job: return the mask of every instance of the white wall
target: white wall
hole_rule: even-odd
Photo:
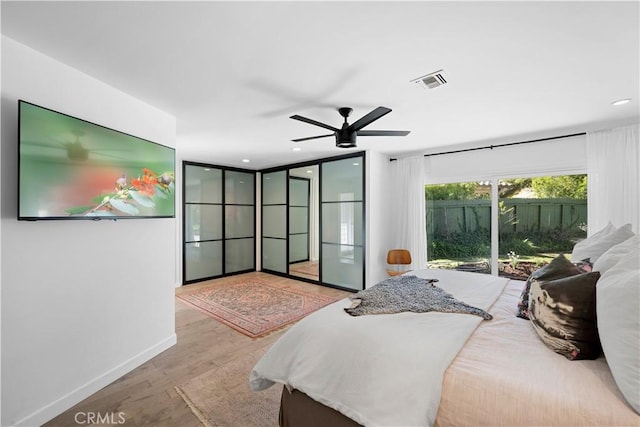
[[[366,241],[365,262],[366,266],[365,281],[365,286],[369,287],[387,278],[386,267],[386,255],[391,246],[391,235],[392,207],[390,203],[391,197],[389,185],[391,172],[389,159],[386,155],[373,151],[366,151],[366,158]]]
[[[107,85],[3,36],[2,40],[1,181],[1,275],[2,425],[39,425],[83,399],[176,342],[174,319],[174,285],[176,281],[176,251],[177,221],[173,219],[156,219],[108,221],[17,221],[17,99],[22,99],[175,148],[176,118]]]

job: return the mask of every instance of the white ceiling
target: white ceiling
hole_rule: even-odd
[[[408,137],[358,137],[358,149],[371,149],[398,156],[546,136],[585,131],[639,120],[639,2],[306,2],[2,2],[2,33],[178,117],[178,150],[183,159],[258,169],[349,152],[336,147],[332,137],[295,144],[290,139],[329,133],[325,129],[288,119],[294,113],[339,127],[341,120],[335,108],[342,106],[354,107],[351,123],[377,106],[387,106],[394,111],[365,129],[411,130]],[[442,68],[449,84],[427,91],[409,81]],[[610,102],[622,98],[634,98],[625,106],[613,107]],[[294,145],[303,149],[293,153]]]

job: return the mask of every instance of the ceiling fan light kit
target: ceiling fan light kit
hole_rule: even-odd
[[[378,119],[391,112],[389,108],[380,106],[351,124],[347,123],[347,119],[352,112],[352,108],[346,107],[338,108],[338,112],[345,119],[340,129],[302,116],[296,115],[290,116],[291,119],[297,120],[324,128],[332,131],[334,133],[328,134],[296,139],[291,141],[298,142],[327,137],[334,136],[336,140],[336,146],[340,148],[352,148],[357,146],[356,143],[357,136],[406,136],[410,131],[364,130],[361,129]]]

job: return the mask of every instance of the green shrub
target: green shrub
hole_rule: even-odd
[[[489,258],[491,253],[491,240],[489,230],[483,229],[467,233],[458,232],[445,235],[436,235],[428,239],[428,258],[432,260],[439,259],[451,259],[466,260],[476,258]],[[530,256],[547,253],[571,252],[575,242],[575,233],[569,233],[559,230],[552,231],[517,233],[507,233],[499,235],[499,246],[500,252],[504,257],[509,252],[525,256]]]
[[[511,250],[517,253],[525,255],[534,255],[538,253],[546,253],[571,252],[575,242],[578,233],[559,230],[551,230],[549,231],[544,231],[521,233],[510,233],[500,236],[500,253],[506,253]]]
[[[486,230],[481,230],[476,232],[466,233],[456,232],[449,235],[435,235],[428,243],[428,255],[429,259],[465,259],[481,257],[487,258],[491,252],[491,245],[490,236]]]
[[[499,249],[500,253],[506,254],[509,252],[513,252],[520,255],[534,255],[540,252],[539,248],[528,238],[522,238],[512,234],[505,236],[506,238],[499,240]]]

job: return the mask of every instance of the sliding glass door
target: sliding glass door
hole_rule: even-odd
[[[491,199],[492,189],[491,180],[482,182],[458,182],[454,183],[425,185],[427,238],[428,245],[427,252],[430,267],[435,268],[456,269],[491,274],[491,219],[492,203]]]
[[[184,164],[183,170],[184,224],[183,238],[184,242],[183,259],[183,283],[188,283],[212,277],[221,276],[223,272],[223,212],[222,170],[195,164]]]
[[[560,253],[570,254],[576,242],[586,237],[587,213],[587,175],[575,175],[543,176],[503,179],[499,180],[499,272],[501,276],[524,280],[539,267],[548,263]]]
[[[225,171],[225,200],[224,204],[225,214],[225,273],[227,274],[251,270],[255,269],[255,177],[254,173],[235,171]]]
[[[262,176],[262,269],[268,271],[280,273],[287,273],[288,269],[287,256],[287,201],[288,177],[286,169],[278,171],[263,173]]]
[[[270,169],[262,172],[262,270],[268,272],[339,288],[353,290],[363,290],[365,276],[364,255],[365,249],[364,198],[364,152]]]
[[[183,283],[191,283],[225,275],[255,270],[255,172],[238,170],[191,162],[183,162]]]
[[[321,281],[326,284],[354,290],[362,290],[364,286],[364,155],[325,162],[321,163],[321,259]]]
[[[471,182],[425,185],[426,200],[428,259],[430,268],[445,268],[488,273],[524,280],[535,270],[549,262],[560,253],[570,253],[575,242],[586,236],[587,212],[587,175],[559,175],[506,178]]]

